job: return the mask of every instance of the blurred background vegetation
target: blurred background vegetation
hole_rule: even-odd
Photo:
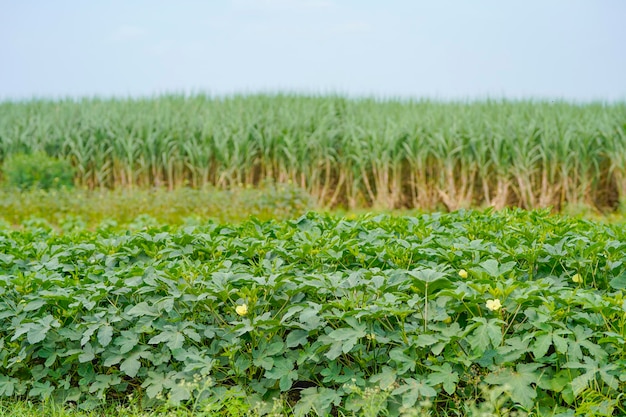
[[[17,217],[15,206],[38,213],[36,193],[17,198],[12,190],[68,190],[76,186],[77,192],[54,196],[50,212],[74,199],[76,209],[133,211],[144,197],[163,209],[164,216],[175,210],[187,213],[216,213],[216,207],[228,207],[225,211],[259,213],[278,207],[277,212],[306,207],[355,210],[370,209],[454,210],[465,207],[497,207],[516,206],[529,209],[548,207],[567,212],[615,212],[626,197],[626,104],[513,101],[447,102],[396,100],[353,99],[337,96],[307,96],[282,94],[221,97],[169,95],[146,99],[36,100],[0,103],[0,159],[3,184],[3,216],[12,222]],[[157,213],[148,203],[142,210]],[[179,190],[169,197],[162,190]],[[282,187],[292,191],[283,195]]]
[[[240,222],[251,216],[264,220],[293,218],[315,208],[309,196],[296,186],[267,183],[257,188],[235,188],[228,190],[219,190],[212,188],[196,189],[184,188],[169,190],[163,188],[149,189],[86,190],[80,189],[32,190],[19,192],[9,189],[0,190],[0,221],[4,221],[8,226],[18,226],[26,221],[38,219],[58,228],[88,227],[92,229],[106,222],[113,222],[123,225],[130,224],[140,217],[154,219],[156,223],[179,224],[210,219],[222,222]]]

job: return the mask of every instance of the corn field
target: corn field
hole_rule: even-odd
[[[255,186],[267,180],[301,186],[321,205],[329,206],[392,208],[413,207],[425,209],[444,208],[451,210],[471,206],[517,206],[528,208],[586,205],[606,210],[614,208],[626,195],[626,104],[513,101],[449,102],[355,99],[336,96],[260,95],[222,97],[170,95],[147,99],[38,100],[0,103],[0,162],[15,154],[39,152],[69,160],[76,168],[75,184],[88,188],[165,187],[169,188],[214,186],[226,189],[236,186]]]

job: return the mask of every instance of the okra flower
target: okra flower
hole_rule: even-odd
[[[458,274],[461,278],[466,279],[468,276],[468,272],[464,269],[462,269],[458,271]]]
[[[502,306],[502,305],[499,299],[491,299],[486,302],[486,306],[489,310],[494,311],[495,311],[499,310]]]
[[[241,304],[243,305],[238,305],[235,309],[236,313],[241,316],[245,316],[248,312],[248,306],[245,304]]]
[[[573,278],[571,278],[574,283],[581,283],[583,282],[582,278],[580,274],[576,273],[576,274],[571,277]]]

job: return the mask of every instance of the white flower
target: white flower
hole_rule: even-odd
[[[238,305],[235,310],[237,314],[241,316],[245,316],[248,312],[248,306],[245,304],[241,304],[243,305]]]
[[[499,299],[491,299],[486,302],[486,306],[489,310],[494,311],[495,311],[499,310],[502,306],[502,305]]]

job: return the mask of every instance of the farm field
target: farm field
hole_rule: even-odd
[[[293,219],[264,221],[251,219],[240,223],[197,222],[174,225],[140,217],[130,229],[107,221],[92,229],[80,224],[59,229],[42,220],[26,222],[19,227],[0,227],[0,397],[0,410],[11,416],[11,408],[35,415],[40,404],[54,404],[70,415],[83,416],[115,413],[121,415],[249,415],[436,416],[477,415],[589,416],[626,414],[626,264],[626,231],[621,226],[550,215],[548,211],[461,211],[410,216],[366,215],[355,218],[310,213]]]
[[[321,207],[440,210],[455,210],[459,208],[520,206],[527,209],[553,207],[557,210],[583,206],[606,212],[615,210],[626,196],[626,104],[511,101],[451,102],[351,99],[335,96],[260,95],[214,98],[206,95],[182,96],[170,95],[144,99],[94,99],[55,101],[38,100],[0,103],[0,164],[17,166],[23,155],[44,154],[72,164],[75,172],[73,184],[90,189],[212,187],[221,190],[254,186],[270,180],[278,184],[290,183],[304,190]]]
[[[146,99],[36,100],[0,103],[0,417],[51,415],[56,417],[119,416],[563,416],[626,415],[626,232],[623,226],[626,196],[626,104],[515,101],[449,102],[384,100],[284,95],[213,97],[168,95]]]

